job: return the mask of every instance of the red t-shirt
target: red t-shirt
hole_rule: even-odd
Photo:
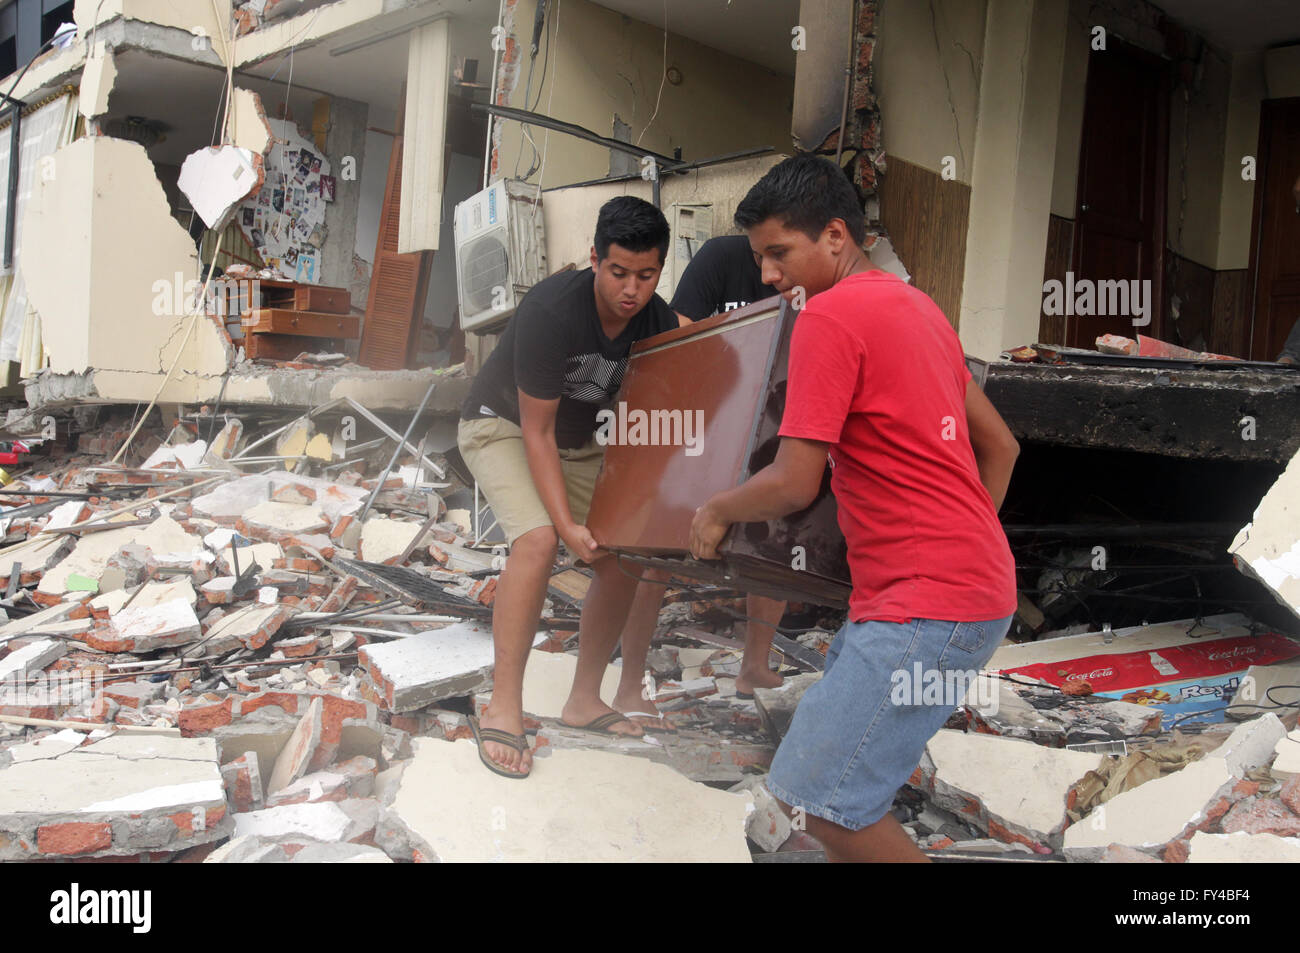
[[[850,619],[900,622],[915,618],[966,621],[1000,619],[1016,609],[1014,561],[989,494],[980,481],[967,426],[964,397],[970,376],[958,337],[931,298],[889,273],[873,271],[853,275],[808,300],[793,329],[785,410],[780,435],[831,443],[832,482],[852,578]]]

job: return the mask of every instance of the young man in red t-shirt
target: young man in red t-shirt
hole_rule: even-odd
[[[712,497],[698,509],[692,528],[692,554],[716,559],[716,546],[731,523],[775,519],[806,507],[816,496],[829,455],[840,526],[846,539],[853,586],[848,617],[828,651],[824,677],[807,691],[773,762],[766,785],[789,812],[799,811],[832,860],[924,861],[925,857],[889,811],[896,793],[918,764],[927,743],[961,699],[964,685],[987,661],[1007,630],[1016,605],[1014,562],[996,514],[1006,492],[1019,445],[970,376],[958,337],[929,296],[871,265],[861,248],[866,233],[861,207],[847,177],[828,160],[800,155],[769,170],[738,206],[735,223],[745,229],[764,278],[788,299],[807,298],[794,328],[780,447],[774,462],[741,485]],[[945,683],[941,704],[913,681]]]

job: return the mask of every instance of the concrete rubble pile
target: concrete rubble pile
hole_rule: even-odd
[[[745,599],[733,590],[669,589],[648,661],[647,686],[663,719],[639,738],[599,735],[565,727],[559,716],[576,668],[578,620],[589,574],[562,564],[554,574],[524,684],[525,725],[536,754],[532,778],[518,785],[483,770],[468,725],[492,689],[491,608],[504,556],[474,535],[473,487],[424,480],[443,468],[390,430],[349,458],[348,442],[312,415],[257,425],[208,414],[139,437],[119,462],[111,459],[129,435],[125,420],[83,436],[75,453],[48,444],[0,498],[0,860],[120,858],[156,862],[411,862],[447,860],[777,860],[807,857],[820,848],[774,801],[762,781],[803,693],[822,676],[805,663],[786,669],[782,687],[736,696],[741,643],[732,627]],[[932,858],[1152,862],[1293,859],[1300,857],[1300,644],[1230,615],[1004,644],[979,676],[962,687],[958,707],[900,792],[892,811]],[[814,623],[798,642],[824,656],[835,619],[795,605]],[[606,669],[601,697],[612,699],[621,671],[617,661]],[[1209,718],[1232,698],[1256,704]]]
[[[491,607],[504,557],[473,538],[473,486],[427,481],[422,448],[407,444],[385,478],[396,443],[384,438],[358,460],[319,419],[280,417],[254,429],[232,416],[180,421],[169,431],[144,429],[117,463],[111,460],[131,430],[125,419],[83,434],[75,453],[50,446],[0,496],[0,860],[119,858],[153,862],[400,862],[469,859],[680,859],[749,861],[752,852],[814,847],[786,821],[759,783],[775,749],[753,703],[735,698],[738,646],[715,606],[671,589],[649,663],[664,727],[638,739],[599,737],[560,726],[558,714],[573,675],[585,572],[561,565],[544,610],[525,691],[528,727],[539,760],[528,784],[512,784],[482,769],[468,720],[492,687]],[[594,778],[623,795],[575,800],[571,793]],[[621,671],[614,663],[607,671],[607,698]],[[803,639],[825,649],[825,631]]]

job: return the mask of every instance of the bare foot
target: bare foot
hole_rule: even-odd
[[[735,687],[738,693],[753,694],[756,687],[769,688],[777,688],[783,684],[784,678],[776,672],[765,668],[762,668],[752,671],[743,667],[741,671],[737,677]]]
[[[614,709],[600,701],[599,698],[591,699],[578,699],[571,695],[562,708],[561,721],[567,725],[579,727],[587,725],[603,715],[614,713]],[[640,737],[644,733],[641,726],[630,720],[625,720],[612,724],[607,731],[612,733],[632,737]]]
[[[531,748],[522,752],[493,741],[485,741],[483,747],[490,759],[507,770],[520,775],[530,773],[532,765],[532,753]],[[479,719],[480,727],[497,729],[514,734],[522,734],[524,730],[522,710],[505,713],[497,713],[490,702]]]

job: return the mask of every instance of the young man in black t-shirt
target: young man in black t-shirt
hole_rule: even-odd
[[[764,284],[746,234],[716,237],[705,242],[692,258],[676,287],[671,305],[682,325],[777,295],[776,289]],[[655,704],[641,693],[645,662],[670,573],[647,569],[637,592],[622,635],[623,670],[613,707],[634,718],[659,718]],[[736,685],[738,695],[748,698],[756,687],[776,687],[783,683],[780,675],[770,669],[768,662],[775,630],[785,612],[786,602],[752,595],[747,598],[746,615],[750,617],[742,627],[745,649]]]
[[[476,377],[462,409],[457,445],[510,542],[510,553],[496,591],[493,615],[495,663],[493,696],[479,723],[472,721],[484,763],[495,772],[514,779],[528,776],[532,757],[524,736],[522,694],[524,670],[560,539],[575,557],[592,564],[594,578],[583,604],[579,656],[573,687],[560,716],[565,724],[613,734],[640,735],[642,729],[600,700],[600,683],[638,583],[601,550],[584,524],[604,450],[594,439],[598,412],[617,395],[634,342],[680,325],[676,316],[655,292],[669,242],[669,227],[661,212],[641,199],[622,195],[600,208],[588,270],[558,273],[538,283],[524,297],[496,347]]]

